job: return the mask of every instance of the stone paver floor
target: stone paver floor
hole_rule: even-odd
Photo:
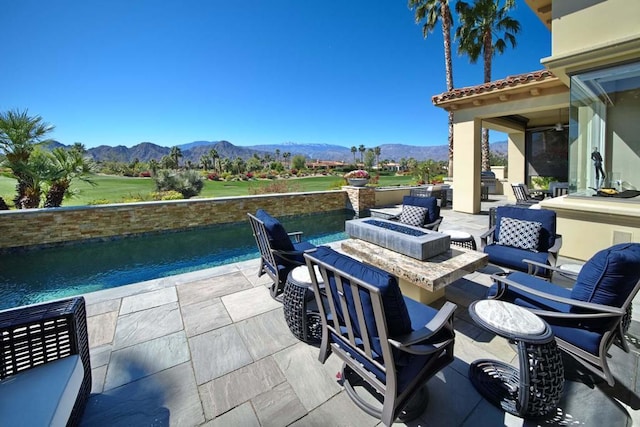
[[[258,260],[240,263],[103,291],[86,294],[93,380],[93,390],[81,424],[88,426],[169,426],[334,426],[377,426],[379,422],[356,407],[337,383],[335,375],[342,366],[334,355],[323,365],[318,362],[318,348],[298,341],[287,329],[281,304],[270,297],[265,276],[257,278]],[[457,303],[455,361],[429,381],[430,404],[420,418],[408,425],[451,426],[524,426],[545,425],[626,426],[640,423],[638,363],[640,324],[634,319],[629,336],[632,352],[627,354],[613,347],[611,365],[618,381],[613,389],[602,382],[592,384],[577,376],[575,366],[568,365],[565,391],[558,411],[545,419],[525,420],[506,414],[483,399],[468,380],[469,363],[480,358],[494,358],[517,365],[515,353],[506,340],[478,328],[469,317],[466,306],[469,302],[483,297],[492,267],[466,276],[448,288],[446,298]],[[477,236],[486,228],[487,217],[460,214],[445,210],[442,228],[466,230]]]

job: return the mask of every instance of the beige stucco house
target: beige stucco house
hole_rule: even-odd
[[[628,196],[640,189],[640,22],[640,0],[525,0],[528,6],[552,32],[551,56],[541,59],[543,70],[511,77],[472,87],[457,89],[433,97],[434,105],[454,112],[454,210],[476,214],[480,209],[480,133],[482,126],[508,134],[508,181],[529,183],[535,176],[548,177],[568,183],[569,195],[544,200],[541,205],[558,213],[558,232],[564,236],[561,255],[582,260],[588,259],[598,250],[619,242],[631,241],[640,242],[640,197],[624,198],[594,196],[596,188],[614,188]],[[600,152],[602,168],[595,168],[594,151]],[[512,195],[507,185],[504,193]]]

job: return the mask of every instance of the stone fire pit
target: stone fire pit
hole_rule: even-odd
[[[375,218],[364,218],[346,221],[345,230],[350,237],[360,239],[375,244],[402,254],[422,261],[448,251],[450,247],[450,236],[437,232],[407,225],[398,222]]]

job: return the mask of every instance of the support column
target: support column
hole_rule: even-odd
[[[454,174],[453,207],[454,211],[476,214],[480,212],[481,208],[481,119],[473,119],[467,121],[454,123]]]
[[[508,178],[509,182],[508,189],[505,190],[505,194],[507,195],[510,202],[515,202],[515,197],[511,188],[511,183],[525,183],[526,172],[525,151],[525,134],[521,132],[508,133]]]

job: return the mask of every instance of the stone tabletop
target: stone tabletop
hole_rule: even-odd
[[[343,251],[360,259],[365,262],[380,268],[423,289],[433,292],[443,289],[449,284],[487,265],[489,256],[481,252],[462,248],[452,248],[446,252],[424,261],[419,260],[359,239],[350,239],[343,242],[341,246]]]
[[[547,328],[546,323],[540,318],[528,310],[519,306],[504,301],[492,300],[480,300],[473,303],[468,310],[475,312],[475,320],[479,320],[495,332],[511,335],[536,335],[544,333]]]

